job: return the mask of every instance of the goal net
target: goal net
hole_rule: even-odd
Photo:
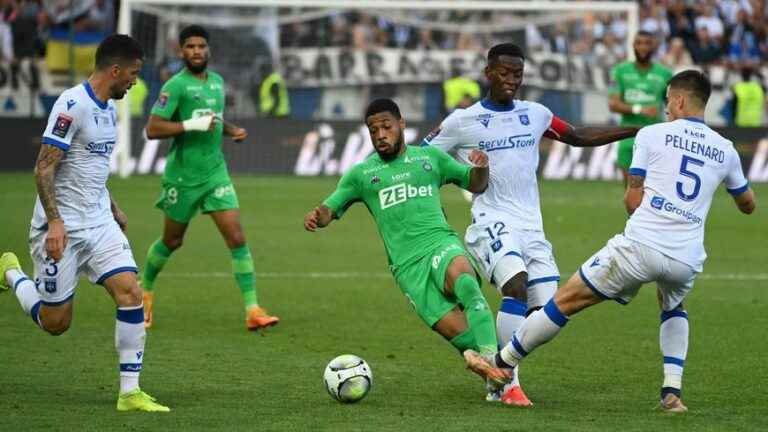
[[[605,97],[608,67],[631,53],[629,38],[639,27],[636,2],[599,1],[562,2],[548,1],[324,0],[122,0],[118,31],[135,36],[146,50],[146,62],[141,74],[148,91],[139,108],[130,109],[131,97],[121,103],[121,147],[116,159],[120,174],[159,172],[163,164],[135,149],[161,148],[162,144],[148,141],[141,130],[164,81],[182,68],[177,39],[179,31],[188,24],[201,24],[210,32],[211,59],[208,66],[223,75],[226,85],[226,118],[236,120],[260,117],[260,84],[271,67],[281,73],[291,94],[293,119],[357,121],[368,100],[381,94],[396,98],[408,120],[440,122],[435,116],[442,110],[441,83],[457,74],[481,81],[487,48],[499,42],[514,42],[524,47],[527,55],[524,96],[535,96],[538,89],[592,92]],[[277,120],[274,127],[288,127]]]

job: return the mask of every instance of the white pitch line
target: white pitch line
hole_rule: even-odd
[[[377,278],[391,278],[392,274],[384,272],[265,272],[256,274],[256,278],[275,279],[290,279],[294,278],[317,279],[354,279]],[[737,273],[728,273],[716,274],[704,273],[696,277],[697,280],[730,281],[768,281],[768,274],[764,273],[749,274]],[[189,273],[163,273],[164,276],[175,278],[233,278],[232,273],[226,272],[191,272]]]

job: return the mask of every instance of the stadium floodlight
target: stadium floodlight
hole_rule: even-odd
[[[251,19],[253,25],[264,22],[264,17],[270,10],[277,25],[288,25],[294,20],[310,17],[337,14],[348,11],[382,12],[389,19],[396,13],[407,17],[402,11],[442,12],[449,11],[485,11],[515,13],[521,14],[520,19],[495,25],[496,29],[506,25],[519,28],[527,22],[546,23],[568,16],[572,19],[580,14],[595,13],[621,15],[626,23],[626,35],[632,35],[639,29],[638,4],[633,1],[551,1],[535,0],[531,1],[447,0],[122,0],[120,7],[118,29],[120,33],[130,34],[146,45],[151,45],[147,51],[155,55],[166,50],[166,36],[163,32],[178,31],[180,25],[194,22],[229,30],[228,25],[238,26],[244,30]],[[124,177],[129,176],[137,162],[131,156],[132,140],[141,137],[132,137],[129,97],[117,104],[120,113],[119,144],[116,158],[118,173]],[[138,13],[156,17],[158,25],[150,31],[137,25],[141,20],[137,19]],[[238,47],[229,52],[216,51],[213,56],[249,57],[242,52],[242,47]],[[632,56],[631,37],[626,37],[626,52]],[[432,23],[433,28],[445,28],[446,24]],[[236,12],[225,16],[220,12],[229,10]],[[149,33],[154,35],[155,40],[147,41]],[[244,71],[242,79],[247,79],[248,72]],[[290,10],[291,14],[280,14]],[[147,58],[151,62],[158,58]],[[536,21],[532,16],[541,17]]]

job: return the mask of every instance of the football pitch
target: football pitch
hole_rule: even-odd
[[[466,369],[454,349],[422,324],[390,277],[381,240],[365,207],[359,203],[327,229],[314,234],[302,230],[302,215],[332,191],[336,178],[235,176],[244,227],[255,261],[260,302],[282,319],[279,325],[260,334],[245,332],[241,297],[231,274],[229,255],[209,216],[194,218],[183,247],[175,253],[156,283],[155,325],[148,334],[141,388],[172,408],[172,413],[119,413],[115,410],[118,376],[114,339],[115,307],[103,289],[82,280],[75,295],[73,327],[61,337],[48,336],[24,316],[12,294],[0,295],[0,431],[41,430],[244,430],[485,431],[546,429],[551,431],[638,430],[765,430],[767,372],[762,363],[768,354],[765,332],[768,327],[768,219],[765,207],[768,186],[754,186],[759,208],[752,217],[740,214],[723,188],[716,195],[707,225],[708,262],[686,303],[690,315],[691,337],[683,384],[683,399],[691,411],[675,417],[655,411],[662,375],[658,337],[659,315],[654,286],[647,285],[629,306],[603,303],[575,317],[556,340],[534,353],[522,365],[521,380],[535,407],[523,410],[485,402],[484,384]],[[619,183],[550,181],[540,185],[547,238],[553,243],[563,279],[613,235],[622,231],[626,219]],[[162,214],[152,206],[159,193],[158,176],[110,180],[110,190],[129,218],[127,234],[140,267],[149,244],[161,234]],[[15,250],[28,274],[32,271],[26,242],[35,193],[32,173],[0,174],[1,250]],[[370,395],[357,405],[341,405],[327,396],[321,379],[326,362],[344,352],[359,355],[371,365],[375,381]],[[449,221],[462,235],[468,221],[468,204],[452,185],[441,189]],[[499,305],[499,296],[486,283],[484,290],[493,308]]]

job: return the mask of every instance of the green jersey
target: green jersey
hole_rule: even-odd
[[[189,131],[174,137],[167,157],[163,181],[183,185],[195,185],[203,183],[217,176],[228,178],[224,157],[221,150],[223,129],[223,122],[216,122],[215,128],[211,131],[202,132],[196,131]],[[224,83],[221,76],[209,70],[205,81],[198,79],[185,68],[167,81],[163,86],[157,100],[150,113],[169,121],[182,122],[189,119],[212,114],[223,119],[224,103]]]
[[[659,114],[655,117],[649,117],[642,114],[621,114],[621,125],[643,126],[663,121],[663,103],[667,83],[673,74],[671,70],[657,63],[652,63],[650,69],[643,71],[638,69],[633,61],[627,61],[614,66],[610,73],[613,86],[610,91],[611,94],[619,94],[623,102],[632,105],[638,104],[644,107],[649,106],[656,106]]]
[[[447,183],[453,183],[465,189],[469,186],[471,167],[459,163],[437,147],[421,147],[407,146],[405,152],[392,161],[386,162],[375,153],[346,173],[339,182],[336,190],[323,203],[339,217],[355,202],[362,201],[374,218],[384,243],[390,265],[396,267],[409,264],[430,253],[448,237],[457,235],[447,222],[441,206],[438,188]]]

